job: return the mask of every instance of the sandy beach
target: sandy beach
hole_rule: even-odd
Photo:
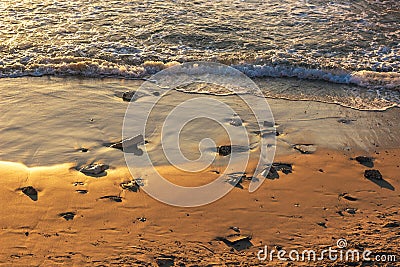
[[[346,249],[372,250],[371,258],[377,255],[392,255],[391,261],[373,263],[381,266],[396,266],[399,256],[399,208],[400,203],[399,156],[400,152],[398,107],[383,111],[360,111],[336,105],[310,101],[293,101],[281,99],[267,99],[275,118],[277,137],[276,142],[275,169],[258,190],[252,193],[247,190],[255,165],[254,158],[250,160],[241,182],[223,198],[207,205],[193,208],[173,207],[153,199],[137,185],[125,164],[123,152],[108,145],[120,139],[124,113],[128,103],[120,98],[122,92],[138,88],[143,81],[107,79],[43,78],[21,78],[2,81],[1,160],[0,164],[1,240],[0,264],[4,266],[275,266],[349,266],[368,266],[372,263],[362,260],[354,262],[324,260],[318,261],[283,261],[275,258],[263,261],[257,258],[257,253],[264,248],[279,250],[296,250],[313,249],[317,251],[336,246],[339,239],[346,239]],[[155,152],[156,169],[173,182],[186,186],[197,186],[213,181],[224,168],[223,157],[218,158],[210,167],[197,173],[184,173],[164,164],[163,158],[157,158],[157,136],[151,136],[145,145]],[[88,176],[78,170],[89,163],[104,163],[110,167],[99,176]],[[170,105],[197,95],[173,91],[164,100]],[[203,129],[208,135],[216,134],[216,145],[224,145],[228,141],[212,126]],[[239,106],[236,96],[211,96]],[[188,151],[195,146],[195,135],[183,146]],[[382,177],[367,176],[365,170],[378,170]],[[18,84],[19,91],[5,90],[14,84]],[[243,119],[251,129],[251,116]],[[189,132],[199,126],[193,125]],[[357,156],[369,157],[363,160]]]

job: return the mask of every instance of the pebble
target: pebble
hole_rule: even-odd
[[[90,164],[86,166],[81,168],[80,171],[81,172],[87,175],[97,175],[105,172],[105,170],[109,169],[109,166],[105,164]]]

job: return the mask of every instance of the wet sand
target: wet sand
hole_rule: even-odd
[[[247,191],[249,181],[245,179],[222,199],[208,205],[194,208],[172,207],[154,200],[138,187],[129,189],[120,185],[133,179],[124,163],[122,151],[105,147],[104,143],[116,141],[120,135],[124,109],[127,104],[118,97],[118,92],[134,88],[139,83],[126,81],[59,79],[35,79],[34,90],[23,92],[23,86],[32,87],[30,79],[23,85],[19,95],[26,97],[33,92],[41,97],[37,105],[30,105],[14,95],[3,97],[2,108],[7,109],[2,118],[2,149],[0,166],[1,240],[0,263],[5,266],[55,266],[60,265],[115,266],[232,266],[289,265],[276,259],[271,263],[258,261],[257,252],[265,246],[286,249],[322,249],[330,246],[335,247],[337,239],[346,238],[349,248],[362,248],[371,250],[375,254],[382,253],[398,255],[400,189],[399,166],[399,109],[393,109],[383,112],[363,112],[334,105],[307,101],[268,100],[278,125],[277,152],[274,162],[291,164],[292,172],[287,174],[277,170],[278,177],[268,178],[254,194]],[[179,173],[159,161],[157,169],[187,186],[211,180],[217,175],[211,167],[196,175]],[[93,162],[102,162],[111,166],[102,176],[90,177],[78,171],[76,167]],[[343,262],[325,262],[294,262],[293,265],[311,266],[316,265],[333,266],[347,265]],[[296,144],[313,144],[317,150],[309,155],[292,148]],[[363,172],[370,169],[379,170],[384,180],[366,179]],[[353,159],[358,156],[373,157],[373,167],[365,166]],[[231,244],[226,238],[234,233],[248,238]],[[173,102],[177,94],[183,100],[188,94],[175,92],[170,95],[169,103]],[[36,116],[47,105],[54,105],[47,110],[48,117]],[[82,94],[71,100],[61,97],[78,91]],[[98,106],[105,103],[110,105],[107,113],[98,111]],[[60,88],[49,93],[49,85]],[[80,147],[88,147],[88,152],[81,152]],[[26,120],[25,114],[31,114],[32,120]],[[10,101],[14,101],[14,106],[5,106]],[[236,103],[233,95],[229,101]],[[386,266],[396,266],[392,261]]]

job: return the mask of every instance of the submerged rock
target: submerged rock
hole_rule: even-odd
[[[237,127],[242,126],[243,121],[239,118],[235,118],[231,119],[229,123],[231,124],[229,125],[235,126]]]
[[[383,178],[379,170],[365,170],[364,175],[365,178],[375,180],[383,180]]]
[[[263,124],[264,127],[274,127],[275,125],[275,123],[271,121],[264,121]]]
[[[122,99],[125,101],[131,101],[134,96],[136,92],[134,91],[126,91],[128,92],[124,92],[122,95]]]
[[[90,164],[86,166],[81,168],[79,171],[87,175],[99,175],[105,173],[105,170],[109,169],[109,166],[105,164]]]

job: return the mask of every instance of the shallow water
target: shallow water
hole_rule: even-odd
[[[44,77],[36,78],[0,79],[0,161],[8,161],[21,162],[30,166],[39,166],[66,163],[73,163],[77,166],[94,162],[102,162],[116,166],[126,166],[123,152],[109,147],[109,143],[121,140],[123,122],[128,103],[117,96],[122,92],[138,89],[142,82],[122,79],[92,79]],[[276,130],[281,134],[277,138],[277,154],[293,153],[292,145],[313,143],[320,149],[324,148],[355,151],[364,151],[371,153],[378,149],[396,147],[400,144],[398,107],[384,112],[360,111],[330,104],[307,101],[290,101],[278,99],[268,99],[277,126]],[[186,125],[180,137],[180,146],[184,155],[192,160],[199,157],[199,142],[205,138],[210,138],[218,145],[226,145],[226,133],[223,128],[207,120],[198,119]],[[150,117],[153,127],[160,129],[167,114],[177,105],[184,101],[205,95],[183,93],[173,90],[164,96]],[[253,131],[258,129],[254,118],[238,96],[208,96],[225,102],[242,118],[249,135],[251,146],[256,146],[260,139]],[[146,138],[150,142],[146,146],[155,165],[164,165],[167,161],[161,152],[160,131],[154,133],[150,131]],[[195,113],[200,117],[209,106],[197,105],[190,108],[190,112]],[[230,125],[233,113],[219,114],[225,118],[224,125],[233,129],[235,134],[236,128]],[[215,155],[215,146],[210,146],[205,148],[210,155]],[[349,123],[341,123],[339,119],[345,119]],[[87,148],[88,152],[82,152],[80,148]]]
[[[315,99],[332,103],[332,96],[338,103],[362,109],[382,109],[399,104],[400,72],[400,31],[398,27],[400,20],[400,3],[394,0],[384,1],[361,0],[357,1],[225,1],[113,1],[93,1],[64,2],[50,1],[24,1],[0,3],[0,77],[56,75],[74,75],[94,77],[110,76],[128,78],[146,77],[168,66],[167,62],[206,61],[218,61],[235,67],[251,77],[290,77],[325,81],[353,86],[352,93],[358,101],[336,99],[337,92],[332,86],[323,92],[302,87],[291,94],[281,94],[283,87],[271,92],[278,97]],[[371,98],[376,99],[371,105]]]

